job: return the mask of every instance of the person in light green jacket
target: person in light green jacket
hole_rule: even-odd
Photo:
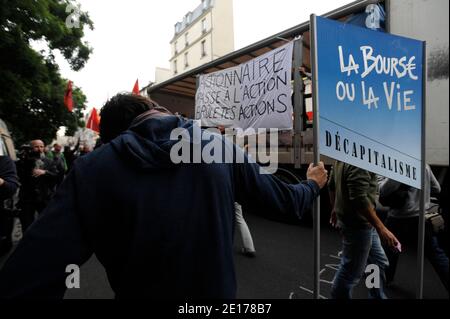
[[[62,151],[62,146],[59,144],[55,143],[53,146],[53,150],[52,150],[46,154],[47,158],[53,160],[57,169],[57,185],[61,184],[67,171],[68,171],[68,168],[66,160]]]

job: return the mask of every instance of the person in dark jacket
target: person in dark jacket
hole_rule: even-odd
[[[72,169],[74,161],[77,159],[77,155],[75,154],[79,151],[78,150],[80,144],[80,140],[79,138],[75,146],[73,147],[72,147],[68,145],[64,146],[64,150],[63,153],[66,160],[67,166],[67,172],[68,172]]]
[[[244,207],[254,206],[262,214],[288,214],[300,216],[312,203],[327,180],[327,173],[322,163],[316,167],[310,166],[305,184],[288,185],[271,175],[260,174],[260,167],[241,153],[246,163],[177,163],[173,159],[174,151],[181,141],[184,146],[196,148],[195,141],[189,141],[197,128],[194,121],[171,115],[147,98],[135,95],[116,95],[104,105],[101,114],[100,134],[104,145],[93,152],[78,159],[46,210],[30,229],[0,273],[0,298],[62,298],[65,291],[66,269],[67,265],[82,265],[95,253],[107,273],[110,284],[117,298],[236,298],[236,280],[233,257],[234,202],[239,202]],[[242,152],[219,134],[204,135],[235,152]],[[172,136],[178,131],[188,132],[188,136]],[[201,145],[205,150],[205,141]]]
[[[45,152],[45,144],[40,140],[34,140],[30,142],[31,149],[21,158],[17,164],[18,175],[21,182],[21,187],[19,193],[19,201],[18,206],[21,210],[19,216],[22,226],[22,231],[25,232],[35,219],[35,213],[41,214],[47,205],[54,193],[57,181],[58,172],[54,161],[46,157]]]
[[[54,164],[53,164],[56,168],[57,172],[56,185],[60,185],[63,180],[66,173],[68,169],[67,163],[63,152],[62,151],[62,147],[60,144],[56,143],[53,146],[53,150],[52,150],[45,155],[50,159],[54,161]]]
[[[420,210],[420,201],[421,191],[410,186],[404,185],[397,181],[390,179],[385,179],[380,185],[380,197],[391,195],[396,195],[400,197],[399,192],[403,188],[406,194],[404,201],[399,207],[390,207],[388,211],[388,216],[386,222],[386,227],[393,230],[404,245],[404,249],[417,248]],[[440,279],[444,287],[449,291],[449,260],[441,246],[438,239],[438,234],[428,227],[425,227],[424,246],[424,252],[425,256],[430,262]],[[438,205],[431,202],[431,197],[440,196],[441,187],[428,164],[425,167],[425,211],[438,211]],[[386,278],[388,283],[393,283],[400,253],[387,249],[386,251],[389,262],[389,266],[386,271]]]
[[[13,219],[11,213],[6,210],[4,206],[4,201],[11,198],[16,192],[19,186],[19,183],[15,165],[12,159],[7,156],[0,156],[0,256],[6,253],[11,249],[12,245],[12,240],[11,236],[13,225]]]
[[[20,184],[19,183],[15,165],[13,160],[7,156],[0,156],[0,201],[6,200],[14,195],[18,188]]]

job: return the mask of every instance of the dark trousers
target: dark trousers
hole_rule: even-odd
[[[5,210],[5,211],[0,208],[0,256],[1,256],[6,253],[11,249],[12,245],[12,238],[11,236],[13,228],[13,218],[12,214],[8,211]]]
[[[448,291],[449,271],[449,260],[443,249],[440,247],[438,239],[431,229],[427,227],[425,229],[425,238],[424,247],[425,257],[429,260],[439,277],[441,281]],[[419,217],[403,218],[396,218],[388,217],[386,221],[386,227],[398,238],[402,245],[402,250],[416,250],[418,243],[418,225]],[[387,282],[393,281],[400,253],[395,252],[388,248],[385,248],[390,265],[386,271],[386,276]]]
[[[35,218],[35,213],[37,212],[39,214],[44,210],[47,205],[47,202],[25,202],[20,204],[21,210],[19,217],[22,227],[22,233],[25,233],[29,226],[34,222]]]

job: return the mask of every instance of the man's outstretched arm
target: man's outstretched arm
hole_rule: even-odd
[[[236,164],[235,176],[236,194],[237,201],[244,207],[254,207],[260,214],[276,216],[279,215],[290,215],[295,214],[298,218],[302,217],[303,213],[311,207],[313,202],[319,194],[321,188],[326,184],[327,178],[327,173],[322,162],[316,168],[311,164],[307,173],[307,181],[297,184],[287,184],[272,175],[265,174],[261,174],[259,165],[252,163]]]
[[[37,221],[27,230],[17,248],[0,271],[0,299],[19,298],[63,298],[66,289],[65,280],[70,273],[66,273],[66,266],[73,264],[80,266],[92,256],[91,246],[84,236],[79,212],[80,200],[76,185],[77,176],[75,168],[61,186],[53,199]]]

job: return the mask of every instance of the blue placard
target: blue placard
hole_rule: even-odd
[[[316,41],[318,93],[320,138],[319,148],[320,153],[327,156],[393,179],[417,188],[421,187],[422,112],[423,76],[423,42],[367,29],[322,18],[316,17]]]

